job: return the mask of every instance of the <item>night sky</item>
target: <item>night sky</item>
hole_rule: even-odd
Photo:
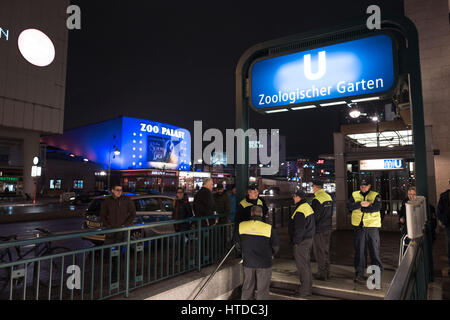
[[[203,120],[203,131],[211,127],[222,129],[235,127],[235,71],[238,60],[245,50],[255,44],[281,37],[338,24],[345,20],[360,17],[367,17],[366,8],[373,3],[381,6],[381,14],[403,14],[403,1],[331,1],[186,1],[172,2],[168,1],[116,0],[79,0],[70,2],[80,6],[82,15],[81,30],[69,31],[69,44],[64,128],[68,129],[125,115],[176,125],[188,129],[193,135],[193,120]],[[250,112],[250,125],[254,128],[279,128],[282,135],[286,136],[287,156],[315,156],[333,151],[332,133],[339,130],[339,120],[344,107],[334,107],[266,115]]]

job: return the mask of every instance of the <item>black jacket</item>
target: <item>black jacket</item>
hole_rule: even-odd
[[[101,205],[100,216],[103,226],[107,228],[119,228],[125,226],[131,225],[136,217],[136,211],[134,203],[129,197],[121,195],[119,198],[115,198],[112,196],[106,198]]]
[[[193,205],[194,213],[196,217],[203,217],[210,216],[214,215],[215,207],[213,198],[212,193],[209,189],[203,187],[194,195],[194,201]],[[210,218],[208,223],[213,224],[215,220]],[[203,227],[207,224],[205,219],[202,223]]]
[[[246,221],[251,219],[251,207],[257,205],[258,205],[258,199],[260,204],[262,204],[263,217],[262,221],[266,221],[267,214],[268,212],[268,208],[264,199],[258,198],[255,200],[250,200],[248,196],[248,194],[246,197],[237,204],[237,209],[235,219],[235,225],[238,226],[240,222]]]
[[[406,215],[406,204],[409,200],[408,196],[407,198],[406,198],[402,201],[402,205],[400,210],[399,213],[399,221],[402,217],[403,218],[405,219],[405,223],[399,222],[401,229],[402,236],[403,235],[407,234],[407,230]]]
[[[264,223],[260,217],[252,217],[252,218],[239,224],[237,235],[237,246],[242,250],[243,266],[249,268],[270,268],[272,265],[272,256],[278,252],[280,244],[277,234],[270,224]]]
[[[318,233],[324,232],[331,231],[332,226],[333,204],[332,198],[328,194],[323,191],[323,195],[316,196],[312,201],[311,206],[314,212],[315,224],[315,232]]]
[[[217,192],[213,194],[213,197],[217,214],[228,214],[228,216],[231,212],[231,204],[230,199],[227,192],[224,191],[222,194],[217,193]],[[219,224],[221,224],[228,223],[229,219],[226,217],[222,217],[220,218],[219,219]]]
[[[437,212],[438,218],[445,226],[449,226],[450,218],[450,189],[441,194],[439,199]]]
[[[297,204],[293,212],[290,213],[289,221],[288,226],[288,231],[292,244],[300,244],[303,240],[312,238],[315,233],[315,224],[314,213],[306,217],[304,213],[298,211],[294,216],[294,212],[303,204],[307,203],[306,199],[303,199]]]
[[[174,201],[173,210],[173,214],[172,218],[177,221],[187,219],[193,216],[192,210],[188,200],[186,199],[175,199]],[[189,221],[184,223],[174,224],[174,228],[176,232],[180,232],[190,230],[190,225]]]

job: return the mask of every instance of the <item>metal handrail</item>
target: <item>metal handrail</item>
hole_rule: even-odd
[[[157,227],[166,225],[170,225],[182,223],[199,221],[219,218],[223,216],[229,216],[226,214],[219,214],[221,215],[216,215],[201,217],[194,217],[182,220],[173,220],[158,222],[153,222],[119,228],[101,228],[90,231],[72,232],[55,232],[48,236],[41,236],[28,239],[24,240],[15,240],[4,242],[0,242],[0,249],[9,247],[18,246],[23,246],[33,244],[43,243],[51,241],[56,241],[65,240],[73,238],[79,238],[88,236],[92,235],[96,235],[107,234],[131,230],[129,231],[152,227]]]
[[[65,279],[69,277],[66,272],[67,265],[77,265],[81,270],[82,283],[80,291],[76,293],[76,298],[85,299],[104,299],[123,293],[128,298],[129,291],[189,271],[197,270],[218,260],[232,240],[232,234],[233,224],[229,223],[210,226],[202,226],[202,221],[209,219],[218,219],[229,214],[217,214],[212,216],[202,217],[193,217],[179,221],[171,220],[162,222],[148,223],[113,229],[101,229],[79,232],[63,232],[50,235],[23,240],[17,240],[0,243],[0,249],[57,241],[84,238],[88,236],[123,232],[125,237],[121,242],[82,249],[71,250],[63,252],[50,252],[50,254],[0,263],[0,270],[4,279],[8,283],[9,299],[13,300],[17,290],[22,291],[20,299],[26,299],[32,292],[32,299],[40,299],[43,294],[41,274],[47,277],[43,280],[47,283],[48,299],[54,299],[59,290],[59,299],[70,294],[70,299],[74,299],[74,289],[67,291]],[[131,240],[131,231],[177,224],[181,223],[196,223],[196,227],[185,231],[163,234]],[[52,275],[56,276],[58,289],[53,291]],[[28,267],[33,263],[33,271]],[[104,261],[105,257],[109,259],[109,263]],[[116,275],[112,275],[113,270],[116,270]],[[31,278],[34,284],[28,283]],[[125,256],[120,254],[125,252]]]

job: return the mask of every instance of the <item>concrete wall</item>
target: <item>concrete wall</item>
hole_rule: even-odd
[[[0,126],[20,128],[43,132],[62,133],[63,129],[66,70],[68,31],[66,24],[67,15],[66,10],[69,4],[69,0],[2,0],[0,4],[0,27],[3,31],[0,41]],[[24,59],[18,48],[18,38],[21,32],[32,28],[37,29],[45,33],[51,40],[55,48],[55,59],[50,65],[43,67],[33,65]]]
[[[450,38],[449,5],[448,0],[404,0],[405,13],[414,23],[418,29],[424,106],[425,124],[432,126],[432,133],[433,149],[439,149],[440,155],[434,156],[436,192],[437,196],[448,188],[448,181],[450,177],[450,76]],[[432,204],[436,204],[436,199],[429,199]]]

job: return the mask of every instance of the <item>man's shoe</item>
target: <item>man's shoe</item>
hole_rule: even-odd
[[[364,276],[355,276],[354,278],[354,282],[361,285],[366,285],[367,282],[367,278]]]
[[[325,281],[327,280],[326,276],[323,275],[319,273],[313,273],[313,275],[314,279],[318,280]]]

